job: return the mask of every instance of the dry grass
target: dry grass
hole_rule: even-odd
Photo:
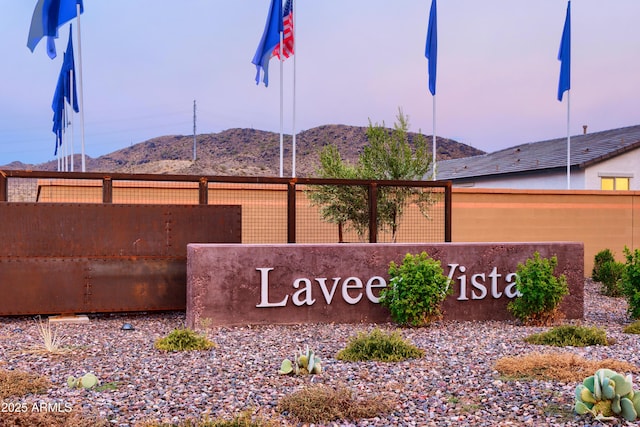
[[[62,346],[65,340],[65,337],[58,336],[52,328],[50,322],[47,320],[43,321],[39,315],[35,319],[35,323],[37,328],[38,334],[42,342],[37,346],[28,350],[30,353],[42,353],[44,352],[54,354],[66,354],[72,351],[72,348]]]
[[[524,356],[506,357],[498,359],[494,367],[501,375],[510,378],[553,380],[568,382],[582,381],[600,368],[608,368],[620,372],[637,372],[638,368],[634,365],[627,362],[611,359],[607,359],[600,361],[591,361],[574,354],[566,353],[552,353],[548,354],[532,353]]]
[[[281,423],[274,420],[269,420],[258,414],[259,415],[252,414],[252,410],[248,410],[241,413],[232,419],[220,419],[222,418],[210,419],[207,415],[201,419],[188,419],[175,423],[160,423],[152,421],[144,422],[141,424],[137,424],[138,427],[281,427]]]
[[[107,420],[92,417],[88,417],[72,412],[43,412],[30,411],[21,413],[3,413],[0,422],[0,427],[106,427],[111,425]]]
[[[351,390],[343,386],[334,387],[318,384],[309,386],[282,398],[279,403],[278,410],[303,423],[319,423],[340,420],[352,420],[375,417],[387,413],[392,410],[395,402],[382,396],[376,396],[369,398],[355,399]]]
[[[16,397],[24,396],[30,394],[39,394],[45,392],[51,385],[50,381],[46,378],[35,374],[19,371],[12,371],[0,370],[0,398],[4,399],[11,396]]]

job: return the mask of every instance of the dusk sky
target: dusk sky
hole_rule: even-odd
[[[197,133],[209,133],[237,127],[279,132],[279,64],[275,58],[270,63],[270,87],[254,84],[256,70],[251,61],[263,31],[270,2],[266,0],[185,0],[178,2],[151,0],[85,0],[81,24],[86,154],[95,157],[159,136],[193,134],[193,100],[197,101]],[[436,110],[436,134],[490,152],[519,144],[566,136],[567,102],[556,100],[560,65],[557,56],[568,2],[561,0],[439,0],[438,5],[438,64]],[[297,0],[296,5],[296,131],[327,124],[368,125],[368,120],[392,126],[399,107],[409,116],[412,130],[431,135],[433,111],[424,52],[430,0],[318,0]],[[640,0],[573,0],[572,13],[571,133],[593,132],[640,124]],[[53,61],[46,55],[46,40],[41,41],[32,54],[26,45],[35,0],[0,0],[2,78],[0,82],[0,165],[16,160],[26,163],[39,163],[55,159],[51,104],[68,36],[68,23],[62,29],[56,43],[58,55]],[[293,58],[285,61],[285,134],[292,131]],[[80,122],[78,115],[74,116],[75,153],[80,151]]]

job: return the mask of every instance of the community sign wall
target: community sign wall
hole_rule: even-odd
[[[187,274],[186,317],[188,327],[227,325],[321,323],[380,323],[390,321],[388,310],[379,304],[380,291],[389,283],[388,269],[391,260],[399,264],[407,253],[417,254],[423,252],[440,261],[445,274],[451,279],[454,292],[443,303],[444,318],[451,320],[505,320],[513,319],[506,306],[517,294],[515,284],[517,266],[533,256],[537,250],[544,259],[556,255],[558,262],[556,273],[566,275],[570,293],[563,300],[559,310],[569,319],[582,319],[584,310],[583,294],[584,276],[583,265],[584,249],[582,243],[566,242],[545,242],[541,243],[462,243],[414,244],[189,244],[187,248]]]

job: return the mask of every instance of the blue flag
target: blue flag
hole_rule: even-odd
[[[52,104],[52,108],[54,113],[53,118],[53,131],[56,136],[56,146],[53,155],[57,154],[57,149],[62,143],[62,134],[63,128],[67,125],[64,122],[65,100],[72,106],[74,111],[79,112],[76,83],[74,57],[72,37],[72,30],[70,24],[68,43],[63,62],[56,87]]]
[[[561,62],[558,92],[558,96],[557,97],[558,101],[562,101],[564,92],[570,90],[570,72],[571,68],[570,64],[571,60],[571,24],[570,1],[568,1],[566,17],[562,35],[558,58]]]
[[[425,55],[428,61],[429,89],[432,95],[436,95],[436,81],[437,59],[437,17],[436,0],[432,0],[429,18],[426,40]]]
[[[27,47],[33,52],[38,43],[43,37],[47,36],[47,52],[50,58],[56,58],[56,52],[54,39],[58,37],[58,28],[77,16],[76,4],[80,4],[80,13],[83,13],[83,0],[38,0],[35,7],[28,36]]]
[[[270,8],[262,37],[258,46],[252,62],[257,67],[256,80],[256,84],[259,84],[261,69],[263,72],[263,83],[268,87],[268,65],[274,49],[280,42],[280,35],[283,31],[283,23],[282,4],[281,0],[271,0]]]

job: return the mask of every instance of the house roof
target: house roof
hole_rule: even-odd
[[[484,176],[521,173],[567,167],[567,137],[543,141],[528,143],[491,153],[470,157],[440,161],[437,165],[438,170],[437,179],[442,180],[449,180]],[[571,167],[584,168],[588,166],[611,158],[640,147],[640,125],[580,135],[571,136],[571,155],[570,159]]]

